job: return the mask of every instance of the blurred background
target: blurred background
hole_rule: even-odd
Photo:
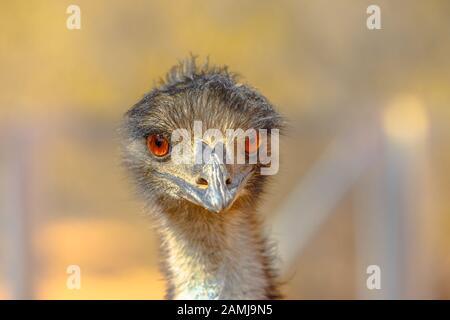
[[[269,98],[289,122],[289,130],[281,146],[281,164],[260,211],[266,217],[268,234],[278,243],[278,260],[287,299],[344,298],[354,299],[429,298],[450,299],[450,1],[368,1],[362,0],[320,1],[140,1],[2,1],[0,17],[0,299],[161,299],[166,285],[158,268],[158,240],[119,165],[116,129],[123,113],[154,85],[173,64],[193,53],[216,64],[226,64]],[[81,30],[66,29],[67,7],[73,3],[81,8]],[[371,4],[380,5],[382,30],[367,30],[367,8]],[[81,266],[81,290],[69,290],[66,286],[68,265]],[[378,265],[381,269],[381,290],[367,290],[367,266]]]

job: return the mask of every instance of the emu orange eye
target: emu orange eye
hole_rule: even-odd
[[[154,135],[150,135],[147,139],[147,146],[150,151],[156,156],[158,157],[162,157],[168,154],[169,152],[169,143],[167,139],[166,138],[159,134],[152,134]]]
[[[245,152],[248,154],[252,154],[256,152],[259,148],[260,147],[260,143],[259,134],[257,133],[253,139],[251,139],[248,137],[245,138]]]

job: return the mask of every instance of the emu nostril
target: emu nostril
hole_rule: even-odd
[[[198,178],[196,182],[199,186],[203,187],[207,187],[208,185],[208,181],[206,179],[199,177],[201,178]]]
[[[231,185],[231,182],[232,184],[231,178],[227,178],[226,181],[226,185]]]

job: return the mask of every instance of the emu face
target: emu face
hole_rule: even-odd
[[[149,202],[154,202],[167,209],[185,207],[203,208],[213,212],[221,212],[239,204],[250,205],[260,192],[265,177],[260,174],[260,169],[264,166],[255,155],[260,144],[258,130],[263,129],[270,130],[280,127],[280,118],[266,99],[250,87],[236,83],[236,78],[224,69],[208,68],[198,69],[193,60],[172,69],[167,78],[167,82],[149,93],[126,113],[123,131],[125,138],[124,143],[125,165],[131,170],[139,189]],[[244,150],[238,146],[243,146],[246,152],[244,163],[236,161],[237,154]],[[242,136],[231,136],[231,130],[241,130],[249,134]],[[266,139],[266,146],[270,145],[270,140]]]

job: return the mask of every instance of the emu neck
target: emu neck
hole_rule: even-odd
[[[208,212],[189,212],[182,215],[178,214],[178,219],[168,219],[162,233],[166,272],[169,283],[168,298],[179,299],[264,299],[268,297],[267,292],[271,286],[263,242],[260,233],[260,228],[253,214],[245,214],[239,210],[222,214],[216,214]]]

